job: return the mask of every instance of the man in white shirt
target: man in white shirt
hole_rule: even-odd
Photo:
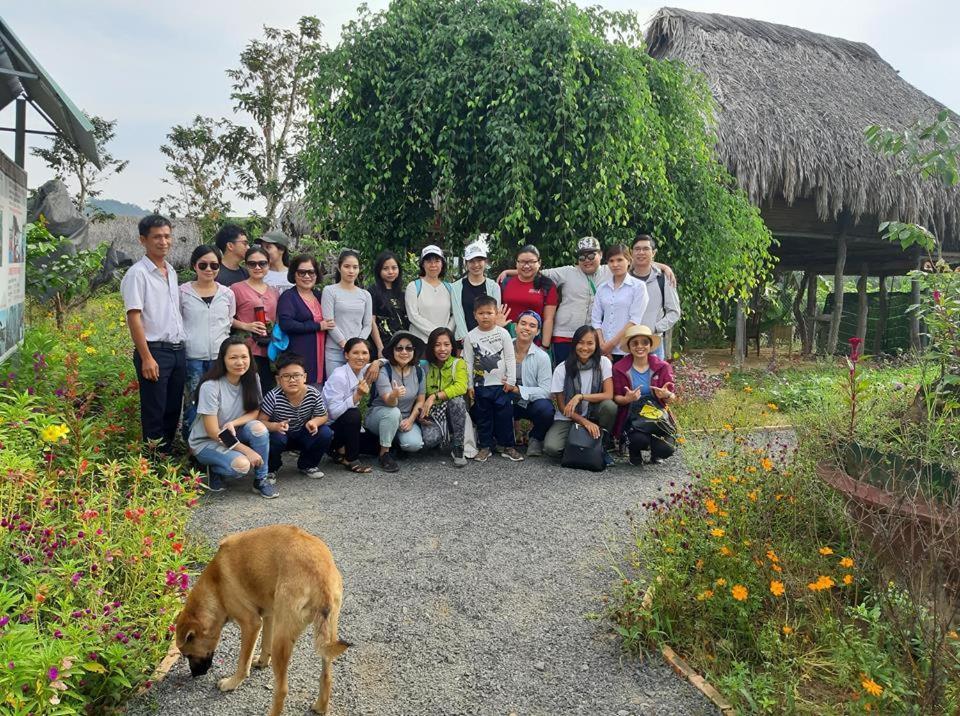
[[[681,316],[680,304],[675,279],[664,274],[654,260],[656,253],[656,244],[652,236],[645,234],[639,234],[632,245],[633,264],[630,271],[633,276],[645,282],[647,290],[648,302],[643,316],[642,325],[648,326],[662,339],[672,328]],[[665,358],[664,343],[661,339],[659,346],[651,353],[662,359]]]
[[[120,288],[126,311],[126,320],[135,348],[133,359],[139,385],[143,439],[158,441],[158,453],[170,455],[181,412],[186,372],[185,332],[180,312],[178,281],[174,267],[164,259],[172,245],[172,230],[170,220],[153,213],[139,221],[140,241],[145,250],[145,256],[128,270],[121,281]]]

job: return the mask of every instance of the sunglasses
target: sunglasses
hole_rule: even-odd
[[[312,269],[297,269],[295,272],[297,276],[306,278],[308,277],[312,277],[316,276],[316,271]]]
[[[410,345],[399,345],[393,350],[403,352],[414,352],[414,346]]]
[[[596,258],[598,252],[585,252],[587,253],[582,253],[578,255],[578,260],[583,261],[590,261]]]
[[[250,268],[263,269],[269,266],[269,261],[247,261],[246,266]]]
[[[197,268],[202,271],[210,270],[213,271],[218,271],[221,265],[217,262],[197,262]]]

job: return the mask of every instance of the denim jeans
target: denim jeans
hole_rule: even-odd
[[[181,430],[184,440],[187,440],[197,413],[196,398],[195,394],[201,378],[214,364],[215,360],[188,359],[186,361],[186,373],[183,415]]]
[[[504,391],[502,387],[498,385],[492,386],[476,386],[474,390],[475,401],[471,413],[476,427],[477,439],[477,447],[493,449],[497,445],[503,448],[515,446],[515,438],[513,430],[513,414],[514,409],[511,394]]]
[[[300,454],[297,463],[298,469],[304,470],[318,466],[323,456],[327,451],[333,438],[333,431],[326,425],[321,425],[315,434],[311,435],[305,427],[285,433],[279,432],[273,432],[269,434],[270,451],[269,456],[269,471],[274,472],[280,469],[282,462],[282,452],[289,450],[299,450]]]
[[[217,443],[205,445],[195,456],[198,462],[211,468],[212,472],[224,477],[231,478],[243,477],[247,471],[241,472],[232,465],[237,458],[247,458],[242,452]],[[261,421],[255,420],[244,424],[236,430],[237,436],[241,443],[250,447],[262,458],[262,464],[255,468],[255,477],[258,481],[264,479],[268,473],[270,439],[268,431]]]
[[[396,438],[401,449],[406,452],[417,452],[425,446],[419,424],[415,422],[409,431],[403,432],[398,429],[402,418],[399,407],[375,406],[368,411],[365,422],[367,430],[379,435],[379,443],[381,447],[390,448]]]

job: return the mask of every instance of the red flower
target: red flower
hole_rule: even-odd
[[[850,360],[856,363],[859,359],[861,354],[860,351],[863,340],[858,337],[851,337],[848,341],[850,345]]]
[[[178,554],[182,553],[183,547],[182,543],[177,542],[172,545],[172,547],[173,551]]]

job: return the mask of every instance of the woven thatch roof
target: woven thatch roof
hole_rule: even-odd
[[[931,228],[948,244],[956,244],[960,225],[960,191],[948,190],[933,181],[920,181],[912,171],[897,175],[895,162],[878,156],[864,142],[864,130],[873,123],[902,129],[919,119],[930,120],[944,107],[909,84],[869,46],[796,28],[748,19],[665,8],[657,12],[647,31],[647,46],[654,57],[676,59],[704,73],[719,107],[718,130],[720,156],[756,205],[782,195],[789,204],[799,197],[812,197],[821,220],[835,219],[843,208],[856,219],[864,215],[915,222]]]

